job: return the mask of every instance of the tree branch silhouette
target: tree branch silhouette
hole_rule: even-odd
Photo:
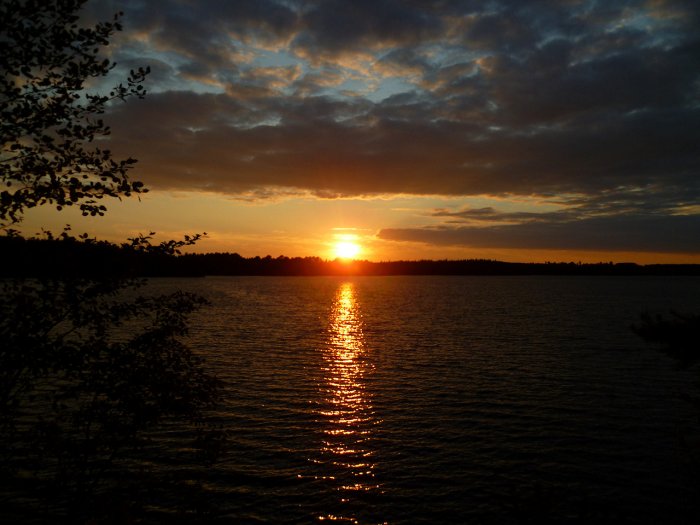
[[[0,289],[0,522],[72,522],[112,520],[118,509],[124,522],[145,519],[144,484],[158,474],[144,465],[158,463],[159,452],[148,439],[166,421],[189,428],[187,449],[193,451],[189,461],[197,461],[197,444],[210,459],[225,433],[206,423],[205,411],[217,398],[220,385],[186,343],[189,315],[207,303],[203,298],[184,292],[156,295],[145,290],[146,281],[116,274],[99,277],[66,274],[49,277],[2,280]],[[18,237],[18,231],[8,227],[21,221],[25,211],[36,206],[79,206],[83,215],[100,216],[107,211],[102,199],[127,197],[147,191],[141,181],[132,181],[128,174],[136,159],[114,159],[110,150],[96,145],[111,133],[102,116],[113,102],[143,97],[148,68],[138,68],[106,95],[88,91],[89,83],[112,72],[115,64],[100,55],[113,33],[122,30],[119,13],[110,21],[86,27],[79,17],[86,0],[6,0],[0,4],[0,183],[0,219],[9,237]],[[152,244],[152,234],[130,238],[124,246],[133,251],[173,255],[202,238],[198,235]],[[46,231],[45,238],[59,240],[70,247],[100,243],[86,234],[74,238],[68,226],[58,237]],[[160,495],[160,508],[182,505],[174,496]]]
[[[122,197],[146,192],[143,183],[129,180],[128,172],[135,163],[135,159],[114,160],[110,150],[95,146],[94,140],[110,135],[110,129],[101,118],[112,101],[145,96],[143,82],[150,70],[146,68],[133,69],[125,82],[114,86],[108,95],[88,92],[87,87],[89,80],[106,76],[116,64],[99,55],[113,34],[122,29],[117,13],[112,21],[99,23],[90,28],[80,26],[78,12],[86,0],[9,0],[0,4],[0,95],[0,180],[5,187],[0,193],[0,221],[18,222],[26,209],[45,204],[54,204],[59,210],[66,206],[78,205],[84,215],[103,215],[107,208],[99,201],[105,197]]]

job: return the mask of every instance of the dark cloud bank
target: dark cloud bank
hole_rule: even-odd
[[[380,238],[475,246],[700,252],[700,182],[700,3],[680,0],[535,2],[293,1],[179,1],[104,3],[99,9],[124,9],[126,33],[114,59],[125,64],[153,64],[153,89],[146,101],[115,107],[112,117],[115,147],[140,157],[144,179],[154,187],[235,193],[294,189],[328,197],[382,194],[531,196],[560,201],[565,208],[554,215],[507,217],[468,209],[434,213],[445,221],[441,227],[381,231]],[[350,74],[381,79],[402,78],[404,83],[380,99],[360,90],[347,97],[342,83]],[[250,48],[286,51],[287,62],[258,66],[244,58]],[[183,81],[207,83],[214,87],[209,94],[184,85]]]

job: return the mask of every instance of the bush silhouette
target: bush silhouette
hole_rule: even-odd
[[[26,277],[0,281],[0,483],[1,489],[0,522],[124,522],[147,519],[149,507],[159,522],[178,508],[181,516],[201,510],[195,493],[187,488],[187,498],[175,491],[191,486],[148,466],[176,454],[174,450],[156,446],[151,438],[162,425],[175,424],[188,430],[176,444],[180,462],[209,460],[220,447],[223,434],[206,422],[206,408],[216,401],[220,385],[185,343],[188,315],[206,302],[201,297],[181,292],[157,296],[144,292],[144,282],[115,272],[112,276],[46,271],[41,278]],[[112,101],[143,97],[148,68],[135,71],[106,95],[87,92],[88,80],[105,76],[115,65],[99,55],[115,31],[121,30],[118,13],[113,20],[85,27],[78,16],[85,0],[8,0],[0,3],[0,182],[0,221],[10,237],[18,234],[9,227],[21,221],[25,210],[39,205],[78,206],[84,215],[100,216],[105,213],[104,197],[121,198],[147,191],[141,182],[130,180],[128,173],[135,159],[115,160],[109,150],[98,147],[94,139],[109,136],[110,130],[101,117]],[[148,235],[131,239],[131,250],[172,255],[200,236],[153,245]],[[97,241],[86,236],[73,237],[68,227],[59,237],[76,247]],[[51,259],[41,263],[50,268]]]

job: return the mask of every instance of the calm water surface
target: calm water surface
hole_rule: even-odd
[[[608,517],[622,523],[662,523],[672,514],[691,523],[698,514],[700,472],[692,466],[694,411],[679,395],[696,392],[697,370],[679,370],[670,359],[644,345],[628,328],[642,311],[700,311],[700,278],[508,277],[390,277],[316,278],[233,277],[184,280],[153,280],[154,289],[196,289],[213,303],[194,317],[191,343],[226,384],[226,399],[215,416],[232,434],[223,462],[195,474],[216,499],[222,523],[306,523],[336,521],[352,523],[544,523],[594,523]]]

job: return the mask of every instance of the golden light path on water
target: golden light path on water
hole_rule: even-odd
[[[372,427],[379,423],[374,417],[371,396],[366,387],[364,379],[373,371],[373,366],[368,357],[364,339],[362,319],[353,283],[347,282],[341,285],[336,293],[328,331],[328,343],[323,351],[323,383],[321,387],[324,398],[324,407],[320,412],[324,438],[321,450],[321,458],[332,467],[330,478],[336,483],[340,498],[340,510],[351,510],[353,497],[359,492],[379,491],[380,487],[375,480],[375,466],[368,443],[372,438]],[[319,516],[319,520],[336,520],[357,523],[355,517],[334,513]]]

